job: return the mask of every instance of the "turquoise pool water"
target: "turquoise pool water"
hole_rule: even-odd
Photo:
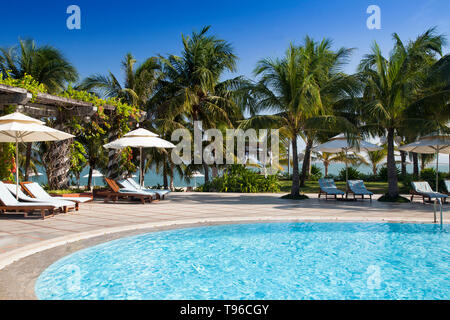
[[[79,251],[56,262],[43,272],[36,282],[35,291],[39,299],[450,299],[450,293],[450,240],[450,225],[445,225],[442,229],[435,225],[413,224],[329,223],[264,223],[205,227],[157,232],[120,239]]]

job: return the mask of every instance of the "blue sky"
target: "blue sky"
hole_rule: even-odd
[[[82,78],[95,73],[105,73],[109,71],[121,76],[120,61],[127,52],[131,52],[140,61],[157,54],[179,54],[181,50],[181,34],[189,34],[194,29],[198,30],[205,25],[212,25],[212,32],[219,37],[231,42],[239,59],[237,74],[251,77],[254,66],[259,59],[282,55],[290,42],[300,44],[306,34],[318,40],[324,37],[333,39],[335,47],[357,47],[345,71],[354,72],[361,57],[368,52],[373,41],[377,41],[386,54],[392,46],[391,33],[396,32],[405,40],[416,36],[432,26],[437,26],[439,32],[450,35],[450,0],[410,0],[380,1],[350,0],[346,1],[314,0],[288,0],[270,1],[264,0],[192,1],[102,1],[28,1],[2,2],[0,46],[4,47],[16,44],[19,37],[35,39],[39,45],[50,44],[62,50],[79,71]],[[66,8],[72,4],[77,4],[81,9],[82,23],[81,30],[67,30],[66,25]],[[367,7],[373,3],[381,8],[381,30],[370,30],[366,27]]]

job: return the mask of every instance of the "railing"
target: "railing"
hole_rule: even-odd
[[[443,223],[443,206],[441,198],[436,198],[434,202],[434,223],[437,223],[436,210],[436,205],[437,201],[439,203],[440,211],[440,224],[442,227]]]

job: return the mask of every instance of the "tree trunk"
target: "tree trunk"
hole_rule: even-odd
[[[174,165],[171,161],[170,166],[170,189],[172,192],[175,191],[174,184]]]
[[[73,139],[70,139],[62,141],[52,142],[51,141],[49,149],[43,156],[43,161],[46,169],[49,187],[52,190],[67,189],[69,185],[70,155],[70,146],[72,143]]]
[[[414,178],[418,179],[420,174],[419,171],[418,154],[416,153],[412,153],[413,161],[413,174]]]
[[[424,157],[422,154],[421,156],[420,166],[421,170],[419,171],[423,171],[425,169],[426,165],[425,164]]]
[[[212,177],[213,179],[217,177],[218,175],[218,170],[217,165],[214,165],[212,168]]]
[[[398,187],[398,183],[397,170],[395,162],[394,147],[394,134],[395,132],[393,128],[388,128],[387,140],[388,146],[387,161],[388,183],[388,194],[390,198],[395,198],[399,196]]]
[[[407,155],[405,151],[400,151],[401,159],[401,171],[402,179],[406,179],[405,178],[407,174],[406,167],[406,157]]]
[[[167,178],[168,173],[167,162],[164,156],[163,171],[163,185],[164,189],[168,189],[168,176]]]
[[[326,178],[328,176],[328,172],[329,164],[328,162],[324,162],[325,176]]]
[[[27,181],[29,180],[30,166],[31,158],[32,144],[31,142],[26,144],[26,153],[25,168],[25,173],[24,180]]]
[[[300,183],[300,187],[304,187],[305,186],[305,182],[307,178],[309,175],[310,162],[311,158],[311,151],[313,143],[313,141],[309,139],[307,139],[306,147],[305,149],[305,153],[303,161],[301,178]]]
[[[204,173],[204,177],[205,183],[208,183],[209,181],[209,168],[207,164],[205,163],[203,163]]]
[[[376,164],[372,164],[372,169],[374,177],[376,174],[377,176],[377,165]]]
[[[107,177],[112,179],[116,179],[120,176],[119,169],[119,162],[120,152],[114,149],[108,149],[108,156],[107,173]],[[109,129],[108,136],[108,142],[112,142],[118,138],[118,132],[116,128],[112,127]]]
[[[299,174],[298,159],[297,138],[295,134],[292,140],[293,161],[292,185],[291,190],[291,195],[294,196],[298,196],[299,194]]]
[[[93,177],[92,178],[93,172],[93,166],[90,164],[89,170],[88,183],[87,189],[90,190],[91,190],[92,179]]]

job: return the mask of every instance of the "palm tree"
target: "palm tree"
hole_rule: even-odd
[[[343,49],[333,53],[330,48],[331,42],[325,38],[320,44],[307,37],[303,46],[298,47],[291,44],[283,58],[279,59],[266,59],[259,61],[254,73],[261,78],[250,91],[253,97],[252,106],[254,110],[275,113],[270,115],[256,115],[242,123],[249,127],[262,127],[266,128],[273,127],[282,129],[292,144],[293,170],[291,196],[299,196],[300,184],[297,138],[303,134],[306,138],[306,147],[303,167],[302,182],[304,182],[308,168],[312,144],[318,131],[323,130],[338,130],[338,124],[346,130],[351,126],[344,118],[333,115],[332,107],[339,91],[336,87],[342,84],[344,76],[338,73],[338,67],[348,55],[351,50]],[[334,78],[334,88],[331,84],[330,78]]]
[[[317,161],[322,161],[322,162],[324,166],[325,174],[324,176],[327,177],[328,175],[328,170],[331,163],[335,162],[339,162],[344,163],[346,162],[352,165],[355,165],[368,164],[364,157],[361,156],[356,154],[349,154],[347,155],[343,152],[334,154],[330,153],[323,152],[321,153],[315,153],[315,157]]]
[[[190,120],[192,129],[195,121],[201,121],[201,130],[212,128],[217,128],[224,124],[231,126],[233,121],[241,111],[236,103],[235,96],[238,88],[244,83],[241,77],[220,81],[221,77],[227,72],[235,72],[237,56],[233,53],[233,49],[229,43],[214,36],[206,35],[211,27],[207,26],[199,32],[193,32],[192,36],[182,36],[183,50],[181,57],[172,55],[166,58],[160,57],[163,64],[166,83],[162,92],[168,97],[167,104],[171,108],[180,108],[182,113]],[[209,170],[207,165],[203,162],[205,181],[209,181]]]
[[[148,100],[153,94],[161,74],[158,58],[153,57],[149,58],[140,65],[136,67],[137,61],[131,53],[127,53],[121,63],[125,78],[123,86],[116,76],[111,72],[107,75],[95,74],[84,79],[77,88],[93,92],[102,97],[107,98],[116,97],[127,103],[144,109]]]
[[[381,150],[375,151],[371,151],[367,152],[368,154],[368,159],[371,166],[373,175],[376,175],[378,171],[378,167],[381,162],[386,158],[387,154],[387,150],[388,149],[384,148]]]
[[[15,79],[22,79],[26,74],[30,75],[37,81],[45,86],[49,93],[56,93],[61,91],[66,87],[67,83],[78,81],[78,74],[75,68],[64,56],[58,49],[47,45],[38,47],[33,40],[19,40],[19,46],[13,46],[9,48],[0,48],[0,71],[4,76],[7,72]]]
[[[118,98],[124,102],[137,107],[142,110],[146,110],[148,101],[154,94],[159,82],[161,75],[161,69],[158,58],[154,57],[149,58],[136,67],[137,62],[131,53],[127,53],[121,63],[125,78],[123,86],[116,76],[111,72],[107,75],[95,74],[84,79],[77,89],[86,90],[104,98]],[[107,176],[116,177],[121,174],[120,169],[117,165],[117,154],[114,150],[110,150]],[[119,129],[114,125],[109,129],[108,140],[111,141],[117,139],[119,134]],[[113,125],[117,123],[113,118],[112,120]]]
[[[33,40],[19,40],[19,45],[0,49],[0,71],[4,76],[8,73],[12,77],[16,79],[21,79],[27,74],[32,76],[33,79],[44,85],[49,93],[57,93],[62,91],[68,83],[78,81],[78,74],[75,68],[64,56],[58,49],[47,45],[38,47]],[[25,180],[28,180],[30,170],[32,147],[32,143],[28,143],[25,153]]]
[[[393,35],[395,43],[394,48],[388,59],[383,56],[379,47],[375,42],[372,48],[372,53],[365,56],[358,67],[365,87],[363,98],[363,107],[365,128],[376,134],[382,135],[386,134],[387,142],[388,195],[391,199],[399,197],[398,186],[398,180],[394,154],[394,138],[401,128],[411,126],[419,131],[423,128],[429,128],[431,123],[435,123],[437,119],[423,119],[426,115],[434,114],[434,111],[443,110],[442,105],[433,105],[422,106],[421,114],[423,118],[415,117],[411,113],[414,95],[424,85],[424,75],[435,60],[435,55],[440,54],[444,40],[443,36],[435,34],[434,29],[430,29],[406,46],[401,41],[397,34]]]

